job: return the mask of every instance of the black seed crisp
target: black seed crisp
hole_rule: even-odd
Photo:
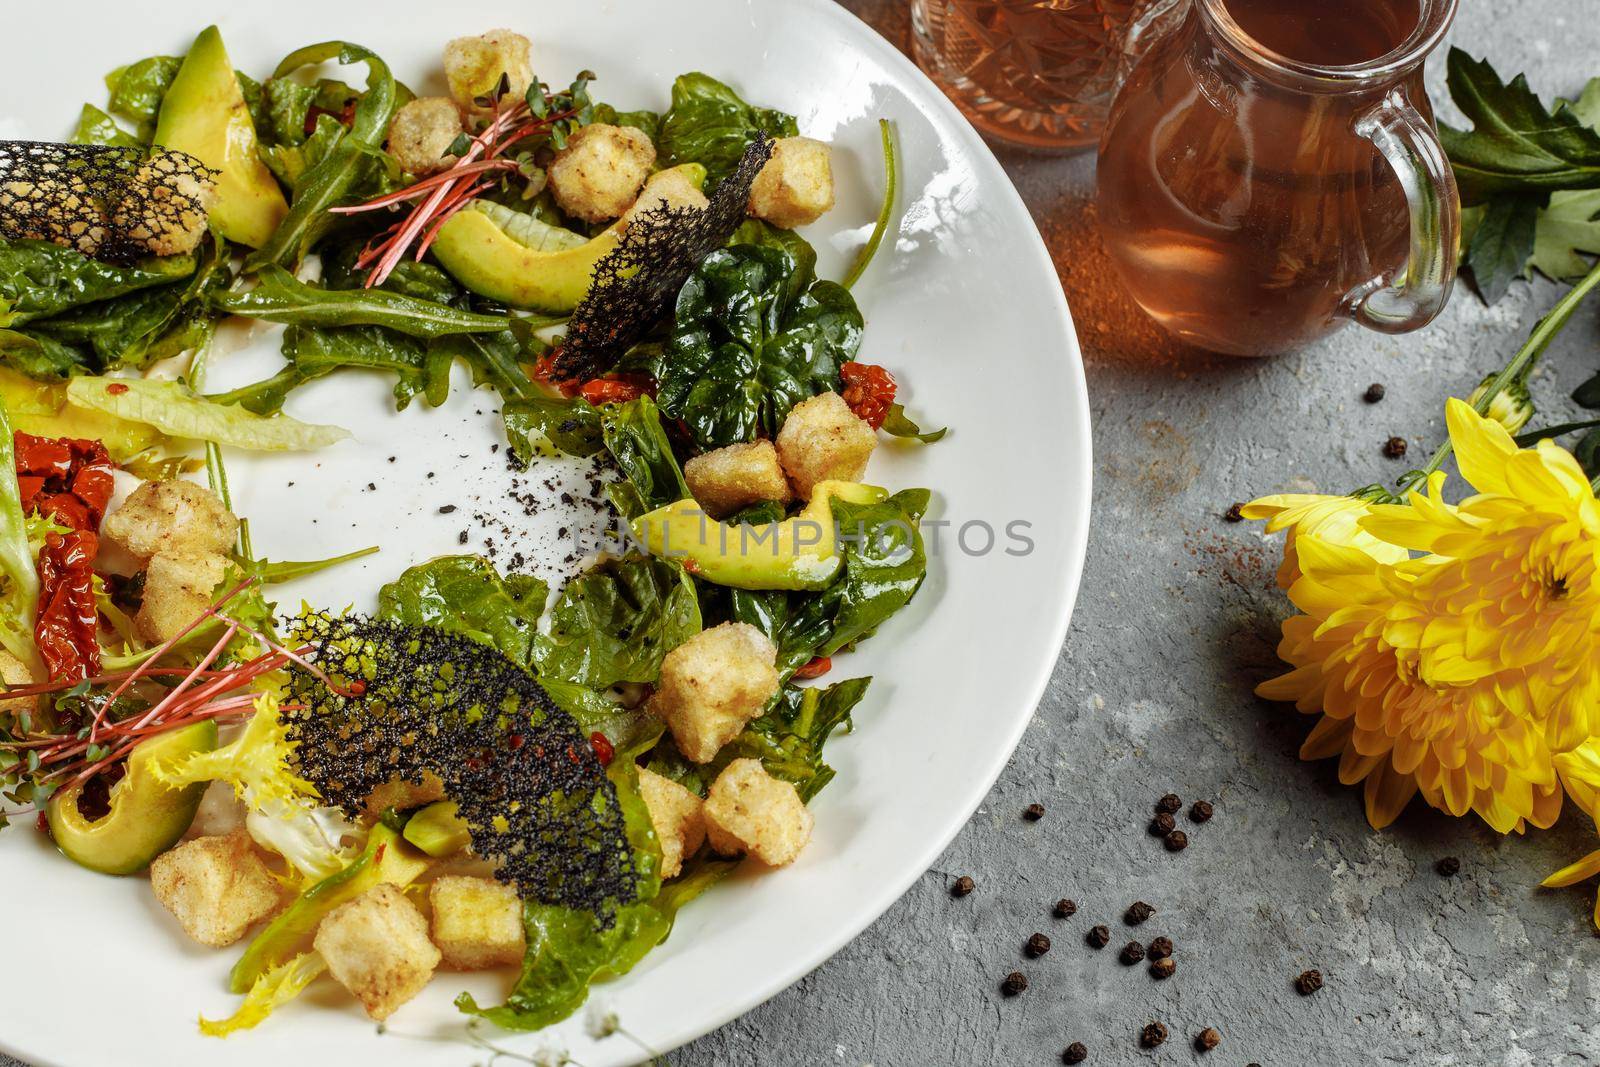
[[[1161,797],[1157,802],[1155,806],[1155,811],[1171,814],[1175,813],[1182,807],[1182,800],[1175,794],[1170,793]]]
[[[1188,844],[1187,834],[1181,830],[1174,830],[1165,836],[1164,843],[1168,851],[1177,852],[1186,848]]]
[[[1194,823],[1203,823],[1209,821],[1215,812],[1213,806],[1210,802],[1203,800],[1198,800],[1190,807],[1189,816]]]
[[[1150,942],[1147,952],[1148,957],[1153,961],[1167,958],[1172,955],[1174,948],[1173,942],[1165,936],[1159,936]]]
[[[1045,935],[1037,932],[1029,937],[1024,947],[1024,952],[1031,958],[1039,958],[1049,951],[1051,947],[1051,940]]]
[[[1176,963],[1172,957],[1168,956],[1152,961],[1149,967],[1149,972],[1154,980],[1163,980],[1172,976],[1176,968]]]
[[[1086,937],[1087,942],[1096,949],[1103,949],[1109,943],[1110,935],[1108,928],[1103,925],[1096,925],[1090,929]]]
[[[1143,945],[1136,941],[1129,941],[1122,950],[1119,956],[1120,961],[1125,965],[1132,966],[1144,960],[1145,956],[1145,950]]]
[[[1127,925],[1134,926],[1140,925],[1156,912],[1156,908],[1143,901],[1136,901],[1128,907],[1124,915],[1124,920]]]
[[[1140,1031],[1139,1042],[1142,1048],[1153,1049],[1164,1043],[1168,1036],[1168,1032],[1165,1026],[1159,1022],[1151,1022]]]
[[[1295,978],[1294,983],[1296,991],[1303,996],[1310,996],[1323,988],[1324,979],[1320,971],[1316,969],[1309,969]]]
[[[1443,877],[1453,877],[1459,873],[1461,868],[1460,860],[1452,855],[1439,859],[1435,866],[1436,872]]]
[[[1043,805],[1038,803],[1033,803],[1023,810],[1023,817],[1030,821],[1037,821],[1043,818],[1045,814],[1045,809]]]
[[[1397,436],[1392,436],[1384,443],[1382,451],[1385,457],[1394,459],[1404,457],[1407,452],[1408,445],[1405,438]]]
[[[1088,1053],[1086,1046],[1081,1042],[1073,1042],[1062,1052],[1062,1063],[1070,1065],[1080,1064],[1087,1059]]]
[[[959,898],[964,897],[972,893],[975,888],[975,881],[969,876],[963,875],[956,879],[950,889],[951,895]]]
[[[1162,837],[1174,830],[1176,825],[1174,817],[1170,813],[1162,812],[1156,815],[1149,826],[1149,831],[1153,836]]]
[[[1220,1043],[1221,1035],[1215,1028],[1207,1027],[1195,1036],[1195,1046],[1198,1051],[1207,1052],[1216,1048]]]
[[[1008,997],[1013,997],[1028,989],[1028,980],[1022,973],[1014,971],[1007,975],[1001,984],[1001,992]]]
[[[1060,919],[1064,919],[1072,917],[1077,912],[1077,904],[1071,899],[1064,898],[1057,901],[1053,909],[1053,914]]]

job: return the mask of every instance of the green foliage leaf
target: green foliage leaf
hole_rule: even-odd
[[[181,382],[152,379],[85,377],[72,378],[66,390],[69,403],[154,427],[166,435],[261,451],[285,451],[317,449],[345,439],[350,434],[339,427],[307,424],[286,416],[264,417],[238,407],[216,403],[194,395]]]
[[[328,289],[301,282],[285,269],[269,264],[260,270],[259,283],[253,290],[218,293],[210,300],[215,307],[228,313],[292,325],[331,328],[357,326],[381,326],[415,338],[432,339],[455,334],[506,332],[510,324],[504,315],[485,315],[383,289]]]
[[[57,315],[69,309],[189,278],[196,271],[197,257],[189,255],[153,259],[126,268],[106,263],[46,241],[0,239],[0,328]]]
[[[689,490],[661,423],[660,412],[651,398],[646,394],[621,405],[605,405],[601,411],[602,436],[606,448],[622,474],[625,482],[612,485],[611,499],[625,517],[630,518],[689,496]]]
[[[138,138],[122,129],[113,117],[93,105],[85,104],[81,109],[79,119],[72,138],[72,143],[103,145],[117,147],[140,147],[141,143]]]
[[[524,467],[548,447],[566,455],[583,457],[593,455],[604,447],[601,414],[581,398],[568,399],[533,395],[508,401],[502,405],[502,417],[513,455]]]
[[[713,252],[690,277],[679,293],[672,336],[656,370],[661,408],[669,416],[684,421],[699,447],[714,448],[776,434],[791,408],[800,401],[838,386],[839,368],[859,351],[864,323],[852,297],[842,286],[826,281],[813,282],[797,297],[795,279],[805,266],[782,248],[741,245]]]
[[[30,542],[17,479],[13,441],[13,431],[3,405],[0,405],[0,643],[10,654],[26,664],[37,664],[38,655],[32,640],[33,626],[38,604],[39,584],[34,550]]]
[[[695,161],[705,166],[710,180],[717,181],[732,172],[746,148],[758,132],[777,138],[796,135],[798,131],[794,118],[780,111],[750,106],[727,85],[705,74],[696,72],[679,76],[673,83],[670,109],[662,118],[656,136],[664,167]]]
[[[442,556],[410,568],[380,590],[378,616],[413,625],[428,625],[460,633],[497,648],[520,666],[530,667],[538,620],[544,608],[549,586],[532,575],[512,574],[502,577],[487,559],[473,555]]]
[[[1523,275],[1535,248],[1537,227],[1541,208],[1540,197],[1526,194],[1504,194],[1489,201],[1467,247],[1464,265],[1471,273],[1480,294],[1487,303],[1494,304],[1505,294],[1514,279]]]
[[[1600,190],[1559,192],[1552,194],[1549,206],[1539,212],[1534,247],[1528,265],[1555,281],[1573,282],[1587,274],[1590,268],[1589,256],[1600,254]]]
[[[659,677],[661,661],[665,654],[701,629],[700,605],[692,579],[678,562],[634,553],[621,558],[605,560],[569,582],[553,607],[549,632],[535,642],[534,658],[539,676],[574,683],[598,689],[621,682],[653,682]]]
[[[106,76],[105,81],[109,93],[108,112],[134,123],[137,129],[137,141],[141,144],[149,144],[161,104],[182,63],[182,57],[154,56],[117,69]]]
[[[940,440],[948,434],[948,427],[925,432],[906,415],[904,407],[897,403],[891,403],[881,428],[891,436],[902,439],[912,439],[925,443],[932,443]]]

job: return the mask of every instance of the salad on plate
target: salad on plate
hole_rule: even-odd
[[[834,777],[822,749],[865,701],[870,678],[842,678],[852,650],[913,598],[928,569],[919,527],[931,494],[868,483],[868,461],[885,435],[910,448],[939,439],[907,416],[889,370],[860,359],[865,319],[851,291],[894,221],[894,131],[883,122],[883,206],[844,279],[818,278],[815,251],[800,232],[834,207],[831,147],[703,72],[677,77],[664,111],[626,110],[594,98],[591,71],[556,89],[534,75],[530,40],[507,29],[448,41],[441,62],[446,95],[417,96],[373,50],[340,40],[297,48],[263,78],[236,69],[215,26],[181,55],[143,58],[106,75],[106,105],[85,104],[70,143],[0,141],[0,826],[0,850],[37,829],[71,862],[61,877],[145,876],[173,937],[232,954],[233,1010],[199,1022],[214,1037],[256,1026],[319,979],[344,988],[373,1020],[388,1019],[441,971],[504,970],[502,1002],[457,996],[460,1011],[514,1031],[561,1021],[669,936],[676,912],[739,866],[772,870],[796,862],[815,831],[808,803]],[[476,554],[407,560],[404,538],[323,560],[283,561],[284,546],[256,544],[229,491],[226,457],[237,451],[315,453],[349,435],[283,413],[299,386],[356,369],[391,377],[396,407],[443,404],[457,364],[489,395],[516,465],[588,457],[614,533],[561,588]],[[373,607],[275,603],[275,587],[377,553],[401,556]],[[282,369],[237,389],[208,389],[207,374],[230,356],[218,327],[243,321],[281,346]]]

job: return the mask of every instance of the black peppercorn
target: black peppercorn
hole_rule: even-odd
[[[1136,901],[1128,907],[1124,915],[1124,921],[1131,926],[1140,925],[1155,913],[1156,908],[1143,901]]]
[[[1164,843],[1168,851],[1175,852],[1180,851],[1187,847],[1188,841],[1186,833],[1181,830],[1174,830],[1165,836]]]
[[[1096,925],[1090,929],[1086,937],[1087,942],[1096,949],[1103,949],[1109,943],[1110,935],[1108,928],[1103,925]]]
[[[1435,866],[1436,872],[1443,877],[1452,877],[1459,873],[1461,866],[1460,860],[1452,856],[1447,856],[1439,860]]]
[[[1119,958],[1123,964],[1131,966],[1140,962],[1145,958],[1145,950],[1143,945],[1136,941],[1129,941],[1121,952]]]
[[[1149,969],[1152,979],[1163,980],[1172,976],[1176,968],[1175,960],[1169,956],[1151,962]]]
[[[1008,997],[1014,997],[1027,989],[1028,983],[1027,977],[1020,972],[1010,972],[1001,983],[1001,992]]]
[[[1072,917],[1076,913],[1077,905],[1073,900],[1066,898],[1057,901],[1053,909],[1053,913],[1057,918],[1064,919]]]
[[[1195,1036],[1195,1046],[1198,1051],[1205,1052],[1215,1049],[1220,1044],[1221,1034],[1214,1028],[1208,1027]]]
[[[1162,811],[1156,815],[1150,824],[1149,831],[1153,836],[1163,837],[1175,829],[1175,821],[1172,815]]]
[[[1372,383],[1368,387],[1363,395],[1363,399],[1370,404],[1374,404],[1383,400],[1386,394],[1386,388],[1380,383]]]
[[[1192,821],[1198,823],[1203,823],[1208,821],[1212,818],[1214,811],[1212,804],[1203,800],[1198,800],[1190,807],[1189,816]]]
[[[1172,955],[1174,948],[1173,942],[1168,937],[1159,936],[1150,942],[1147,952],[1148,957],[1153,961],[1167,958]]]
[[[1237,523],[1242,521],[1244,517],[1242,511],[1243,504],[1236,502],[1229,507],[1223,516],[1224,520],[1231,523]]]
[[[1043,818],[1045,814],[1045,809],[1043,805],[1038,803],[1034,803],[1025,808],[1023,814],[1024,818],[1030,821],[1037,821]]]
[[[1139,1043],[1143,1048],[1152,1049],[1161,1045],[1167,1038],[1168,1032],[1165,1026],[1158,1022],[1151,1022],[1140,1031]]]
[[[1309,996],[1323,988],[1324,979],[1320,971],[1316,969],[1308,969],[1295,978],[1294,983],[1296,991],[1303,996]]]
[[[1382,451],[1385,457],[1393,459],[1406,456],[1408,445],[1404,437],[1392,436],[1384,443]]]
[[[974,891],[975,887],[975,881],[969,876],[963,875],[956,879],[950,889],[952,896],[959,898],[965,897]]]
[[[1156,804],[1155,809],[1156,811],[1170,814],[1175,813],[1181,808],[1182,804],[1181,799],[1175,794],[1170,793],[1161,797]]]
[[[1030,958],[1038,958],[1048,952],[1051,947],[1051,941],[1046,935],[1036,932],[1028,938],[1023,949]]]
[[[1080,1064],[1087,1059],[1088,1053],[1086,1046],[1081,1042],[1073,1042],[1062,1052],[1062,1063],[1070,1065]]]

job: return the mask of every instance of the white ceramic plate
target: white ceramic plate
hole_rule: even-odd
[[[625,978],[596,991],[634,1035],[665,1052],[744,1012],[809,972],[883,912],[933,861],[984,797],[1029,721],[1065,636],[1084,553],[1090,498],[1089,416],[1078,347],[1056,274],[1027,211],[992,155],[936,89],[893,47],[828,0],[614,0],[577,4],[280,1],[251,5],[81,0],[70,5],[18,4],[6,14],[6,63],[0,70],[0,137],[63,138],[82,99],[103,104],[102,73],[153,52],[181,53],[197,30],[218,19],[236,66],[261,76],[295,46],[338,37],[371,46],[415,89],[439,91],[439,51],[446,38],[509,25],[534,39],[536,70],[558,85],[585,66],[600,73],[594,95],[620,106],[665,108],[672,77],[697,68],[729,81],[750,100],[795,112],[804,133],[834,142],[839,206],[810,232],[824,276],[838,277],[869,231],[882,186],[876,118],[897,123],[903,180],[898,228],[855,291],[869,324],[862,359],[887,365],[901,378],[912,411],[954,432],[932,448],[880,448],[869,477],[884,485],[935,489],[934,519],[947,520],[921,596],[858,653],[837,660],[836,676],[875,675],[855,732],[829,745],[838,777],[815,803],[816,838],[796,866],[767,876],[739,876],[685,910],[670,940]],[[492,1001],[506,977],[443,973],[379,1035],[341,991],[320,986],[261,1027],[220,1044],[196,1034],[196,1014],[225,1015],[235,1006],[222,981],[238,949],[213,952],[188,944],[140,879],[110,879],[74,867],[25,826],[0,833],[0,923],[9,979],[0,1006],[0,1048],[39,1066],[366,1063],[457,1066],[484,1058],[464,1048],[451,998],[464,987]],[[348,426],[357,439],[312,457],[229,458],[236,508],[252,519],[257,553],[303,560],[378,542],[382,554],[282,594],[279,602],[370,606],[378,586],[409,564],[485,541],[476,513],[499,517],[518,535],[495,534],[501,564],[518,549],[559,572],[558,528],[570,522],[540,470],[525,488],[545,500],[536,516],[505,499],[512,477],[490,446],[501,439],[493,394],[459,386],[446,408],[393,413],[386,381],[345,372],[297,392],[289,407],[298,417]],[[640,1059],[623,1037],[591,1042],[580,1017],[542,1035],[504,1038],[522,1052],[559,1043],[590,1067]],[[276,333],[263,333],[217,361],[211,385],[245,382],[275,367]],[[1033,547],[1008,555],[1007,524],[1022,522]],[[1000,537],[985,554],[983,528],[969,523],[987,523]]]

